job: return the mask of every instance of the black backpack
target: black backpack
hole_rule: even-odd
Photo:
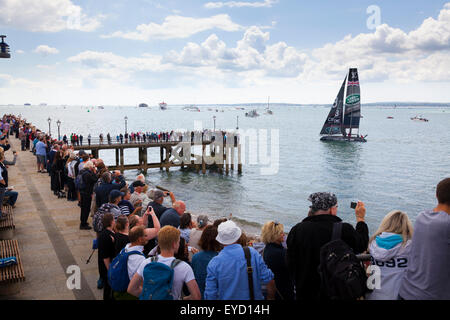
[[[333,226],[332,240],[321,247],[320,254],[320,263],[318,269],[321,279],[321,289],[322,295],[332,300],[355,300],[364,296],[367,290],[367,276],[364,268],[361,263],[357,258],[352,249],[341,239],[342,223],[335,223]]]

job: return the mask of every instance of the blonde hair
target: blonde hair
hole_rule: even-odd
[[[172,249],[173,244],[180,240],[180,231],[176,228],[172,226],[168,225],[160,229],[158,233],[158,244],[161,250],[168,250]]]
[[[369,244],[379,235],[384,232],[388,232],[398,234],[402,236],[403,240],[402,246],[404,246],[408,240],[412,239],[413,231],[413,227],[411,222],[408,216],[405,212],[398,210],[393,210],[386,215],[383,219],[378,229],[375,233],[370,239]]]
[[[88,161],[84,164],[83,168],[92,169],[94,167],[94,163],[92,161]]]
[[[281,224],[277,222],[273,221],[268,221],[270,222],[266,222],[262,228],[261,237],[262,241],[266,244],[271,243],[273,243],[279,240],[281,235],[284,233],[284,226]]]

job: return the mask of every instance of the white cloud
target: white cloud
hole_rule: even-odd
[[[101,15],[94,17],[90,17],[85,14],[80,6],[75,5],[69,0],[42,0],[38,1],[32,0],[0,0],[0,25],[21,29],[34,32],[57,32],[70,29],[89,32],[95,30],[101,25],[100,20],[105,17]]]
[[[129,32],[117,31],[109,35],[103,35],[102,38],[107,38],[116,37],[129,39],[146,41],[156,39],[164,39],[187,38],[197,33],[213,29],[219,29],[230,32],[242,30],[243,27],[233,22],[227,14],[221,14],[206,18],[199,18],[185,17],[177,15],[167,16],[162,24],[153,23],[137,25],[136,31]]]
[[[200,44],[190,42],[178,53],[175,51],[171,51],[164,57],[163,62],[188,67],[213,67],[224,72],[233,71],[238,72],[257,71],[261,71],[263,75],[280,77],[289,77],[296,76],[300,73],[307,58],[305,54],[299,52],[282,41],[272,45],[267,44],[270,38],[269,32],[263,32],[259,27],[250,27],[245,33],[242,39],[237,42],[235,48],[227,48],[226,44],[213,34]]]
[[[311,58],[307,63],[301,78],[305,80],[323,79],[325,77],[337,79],[343,77],[349,67],[354,66],[360,68],[361,78],[370,81],[396,80],[401,82],[420,81],[450,81],[450,74],[447,70],[450,57],[450,2],[443,7],[436,19],[429,16],[418,28],[408,33],[398,28],[393,28],[386,24],[378,26],[374,33],[362,33],[355,36],[348,35],[338,42],[327,44],[312,51]]]
[[[50,47],[46,45],[38,45],[33,51],[33,52],[44,55],[45,56],[52,54],[58,54],[59,52],[59,50],[55,48]]]
[[[15,51],[17,54],[23,54],[26,52],[23,50],[19,49]]]
[[[232,8],[251,7],[249,8],[273,7],[271,6],[279,1],[277,0],[263,0],[265,1],[249,2],[241,1],[213,2],[209,2],[204,5],[205,8],[212,9],[216,9],[226,7]]]

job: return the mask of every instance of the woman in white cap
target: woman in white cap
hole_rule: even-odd
[[[218,233],[216,240],[224,246],[224,249],[215,257],[210,261],[207,267],[207,275],[204,296],[205,300],[263,300],[264,297],[262,293],[261,284],[267,284],[268,299],[274,299],[275,289],[274,275],[264,262],[260,254],[254,249],[249,246],[247,252],[237,243],[242,233],[241,229],[232,221],[229,220],[218,225]],[[247,271],[247,260],[246,256],[248,254],[252,269],[251,276]]]

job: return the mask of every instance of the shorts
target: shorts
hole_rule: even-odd
[[[36,155],[37,159],[37,163],[40,164],[45,164],[45,156],[43,155]]]

